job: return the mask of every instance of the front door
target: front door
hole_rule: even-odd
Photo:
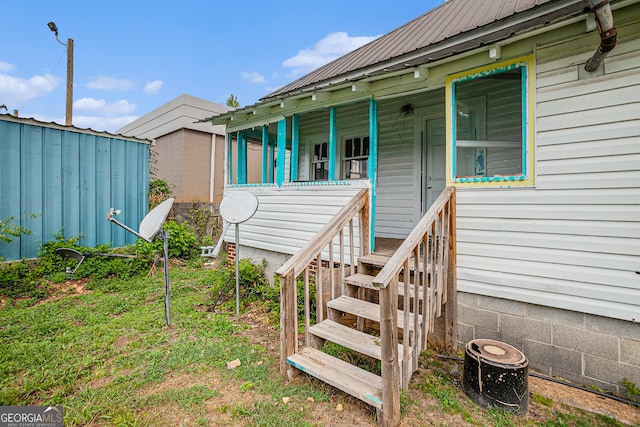
[[[425,204],[423,213],[425,213],[445,188],[446,184],[446,130],[445,117],[429,119],[426,122],[426,169],[423,174],[426,188],[426,193]]]

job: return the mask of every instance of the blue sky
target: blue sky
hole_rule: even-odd
[[[0,113],[19,111],[20,116],[64,123],[66,76],[66,48],[57,42],[47,23],[53,20],[58,27],[60,40],[75,39],[73,125],[112,132],[178,96],[184,93],[222,104],[232,92],[243,106],[252,104],[275,89],[378,36],[388,32],[441,4],[443,0],[410,1],[400,4],[387,0],[326,0],[319,2],[282,0],[264,1],[185,1],[176,3],[113,0],[109,2],[2,0],[3,41],[0,45],[0,105],[6,105],[7,111],[0,109]]]

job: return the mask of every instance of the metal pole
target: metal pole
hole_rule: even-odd
[[[235,225],[235,259],[236,281],[236,316],[237,314],[239,317],[240,309],[239,283],[239,229],[239,225],[237,222]]]
[[[73,67],[74,45],[74,40],[69,37],[67,45],[67,66],[66,99],[66,125],[68,126],[72,125],[72,114],[73,92]]]
[[[168,252],[169,231],[165,230],[163,233],[164,268],[164,275],[165,297],[165,308],[166,326],[169,327],[170,325],[170,299],[169,276],[169,250]]]

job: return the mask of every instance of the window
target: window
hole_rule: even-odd
[[[454,183],[467,184],[480,183],[502,185],[506,182],[526,184],[532,184],[532,150],[533,136],[529,125],[532,121],[529,116],[532,110],[528,93],[532,93],[532,82],[529,74],[532,69],[532,58],[500,64],[447,78],[448,94],[449,127],[451,136],[451,147],[448,180]]]
[[[369,137],[357,137],[355,138],[350,138],[345,140],[344,163],[344,169],[345,179],[357,179],[368,178],[368,172],[369,142]]]
[[[328,142],[324,142],[319,144],[315,144],[314,147],[312,165],[312,172],[314,181],[328,181]]]

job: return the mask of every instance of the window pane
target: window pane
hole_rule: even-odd
[[[328,180],[328,171],[327,166],[329,165],[325,162],[321,162],[317,163],[314,163],[314,180],[317,181],[324,181]]]
[[[523,128],[522,119],[522,90],[523,68],[519,67],[514,69],[455,83],[454,88],[456,118],[456,142],[456,178],[489,176],[487,177],[521,175],[523,171],[522,167],[523,149],[522,132]]]
[[[353,150],[352,139],[347,139],[345,142],[345,157],[349,158],[352,157]]]
[[[345,163],[345,175],[346,179],[360,179],[368,177],[367,164],[368,164],[367,160],[346,160]]]
[[[369,137],[365,137],[364,139],[363,137],[363,151],[362,155],[364,156],[368,156],[369,154]]]

